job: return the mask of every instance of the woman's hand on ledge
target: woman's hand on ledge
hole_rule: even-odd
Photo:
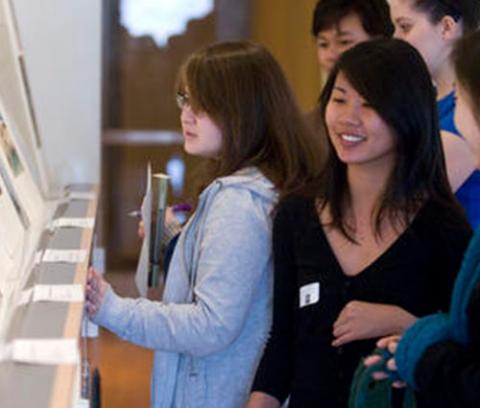
[[[108,284],[99,273],[95,271],[93,267],[90,267],[88,273],[87,277],[86,294],[86,309],[87,313],[90,318],[94,317],[100,309],[104,299],[108,286]]]

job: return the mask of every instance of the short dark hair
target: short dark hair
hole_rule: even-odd
[[[473,113],[480,129],[480,41],[480,30],[469,34],[460,39],[456,44],[453,53],[453,60],[458,84],[468,93],[469,99],[469,106]]]
[[[389,6],[386,0],[318,0],[314,11],[311,30],[314,37],[318,36],[319,32],[337,26],[341,19],[352,13],[357,14],[366,33],[373,37],[391,37],[394,31],[394,27],[390,19],[389,10]]]
[[[180,69],[177,82],[177,91],[184,92],[188,89],[189,98],[193,111],[204,112],[221,128],[223,139],[222,147],[218,159],[213,161],[210,178],[228,175],[244,167],[256,166],[267,176],[281,193],[297,188],[300,180],[305,180],[320,172],[319,157],[321,153],[317,140],[308,132],[292,91],[279,64],[266,48],[260,45],[246,41],[232,41],[213,44],[202,48],[189,56]]]
[[[462,21],[463,25],[464,33],[472,32],[479,28],[480,18],[480,2],[477,0],[413,0],[414,7],[419,11],[428,14],[431,22],[437,24],[444,16],[451,16],[456,21]]]
[[[376,231],[379,235],[381,222],[387,215],[392,221],[394,225],[407,225],[410,218],[429,197],[457,211],[461,211],[455,201],[448,182],[440,136],[434,88],[426,64],[421,56],[415,48],[403,41],[395,39],[380,39],[361,43],[342,54],[332,71],[323,90],[320,101],[320,106],[323,119],[339,72],[345,75],[351,85],[381,117],[393,132],[396,142],[396,161],[385,190],[377,206]],[[348,232],[348,227],[344,220],[345,207],[350,199],[346,174],[346,165],[340,160],[331,146],[327,161],[319,199],[322,206],[328,205],[331,211],[332,226],[337,228],[348,238],[353,240]]]

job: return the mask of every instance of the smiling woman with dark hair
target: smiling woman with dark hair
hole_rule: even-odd
[[[342,55],[330,75],[321,98],[321,108],[331,149],[323,176],[306,186],[302,193],[290,196],[279,204],[273,227],[274,271],[274,312],[272,332],[257,372],[248,408],[278,407],[290,394],[289,407],[346,407],[352,374],[361,357],[367,355],[378,338],[389,333],[401,333],[419,317],[438,310],[446,310],[452,285],[471,231],[448,185],[439,133],[434,91],[426,66],[418,52],[405,42],[397,40],[374,40],[359,44]]]
[[[328,74],[342,53],[359,43],[377,38],[389,38],[393,33],[394,28],[389,16],[389,6],[387,0],[318,0],[313,13],[311,31],[316,43],[316,50],[317,60],[323,74]],[[315,106],[313,110],[306,116],[307,122],[313,131],[324,141],[325,137],[321,132],[322,120],[319,107]]]

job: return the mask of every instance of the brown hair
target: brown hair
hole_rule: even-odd
[[[316,176],[320,170],[322,153],[319,142],[309,134],[286,79],[278,63],[264,47],[250,42],[242,41],[218,43],[208,46],[192,54],[183,65],[179,73],[177,89],[181,92],[188,90],[189,101],[194,111],[207,113],[222,131],[223,141],[219,159],[212,162],[213,168],[211,177],[225,176],[247,166],[256,166],[268,177],[279,191],[284,194],[296,189],[306,180]]]
[[[478,0],[414,0],[413,5],[417,10],[423,13],[426,13],[433,24],[437,24],[446,16],[451,16],[456,22],[461,21],[463,25],[463,34],[465,34],[477,30],[480,22],[480,5]]]
[[[469,108],[473,111],[475,119],[479,127],[480,127],[480,46],[480,32],[478,31],[465,36],[458,41],[453,52],[453,58],[457,81],[460,86],[468,93],[469,99]]]

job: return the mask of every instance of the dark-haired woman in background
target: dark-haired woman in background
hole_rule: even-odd
[[[342,53],[361,42],[377,38],[388,38],[393,34],[394,28],[390,19],[387,0],[319,0],[314,10],[312,21],[311,32],[316,42],[317,56],[318,63],[324,76],[329,73]],[[307,117],[308,123],[316,133],[321,127],[321,113],[318,105]]]
[[[465,257],[462,269],[455,284],[449,315],[439,314],[421,319],[405,333],[400,342],[398,337],[382,339],[379,343],[379,347],[388,348],[390,352],[395,353],[395,359],[388,362],[389,370],[395,370],[397,365],[402,378],[415,388],[424,405],[433,408],[477,408],[480,404],[480,232],[478,229]],[[457,77],[456,93],[458,98],[455,119],[457,125],[476,158],[477,167],[480,167],[480,32],[475,32],[460,40],[454,51],[454,64]],[[380,357],[373,356],[366,360],[368,365],[378,363]],[[386,373],[377,373],[378,379],[387,377]]]
[[[417,51],[405,42],[396,40],[374,40],[357,45],[342,55],[327,81],[321,100],[321,108],[331,147],[325,173],[301,193],[280,202],[273,226],[274,266],[274,315],[271,335],[257,372],[248,408],[279,407],[290,394],[289,407],[346,408],[353,373],[361,357],[369,353],[376,339],[387,333],[401,333],[415,321],[416,317],[447,307],[454,278],[471,231],[448,185],[439,134],[434,90],[425,64]]]
[[[387,0],[318,0],[313,15],[311,31],[317,46],[317,57],[319,65],[324,72],[328,74],[342,53],[361,42],[376,38],[389,37],[393,34],[394,28],[390,20]]]
[[[456,80],[451,56],[454,44],[461,36],[478,29],[480,21],[480,1],[476,0],[390,0],[390,6],[391,18],[395,26],[395,37],[407,41],[419,51],[426,63],[437,90],[437,102],[442,138],[446,159],[447,171],[452,188],[466,212],[471,225],[475,228],[480,225],[480,172],[476,168],[475,158],[461,137],[454,123],[455,100],[454,87]]]

